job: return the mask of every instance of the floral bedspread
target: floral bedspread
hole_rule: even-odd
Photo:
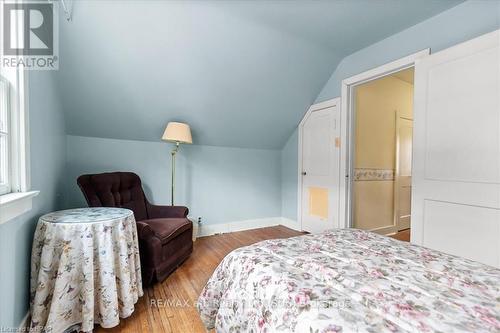
[[[356,229],[337,229],[314,235],[265,241],[232,251],[219,265],[207,283],[198,301],[198,309],[206,328],[215,328],[217,332],[398,332],[500,332],[500,269]]]

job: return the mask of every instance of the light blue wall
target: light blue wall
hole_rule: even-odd
[[[176,203],[189,206],[191,216],[202,216],[203,222],[207,224],[222,223],[241,220],[281,216],[280,157],[280,150],[264,150],[192,145],[182,145],[177,160]],[[80,174],[113,171],[133,171],[142,177],[146,194],[150,200],[158,204],[168,204],[170,200],[170,156],[171,144],[160,142],[151,142],[67,136],[67,207],[86,206],[84,199],[76,184],[76,179]]]
[[[346,78],[426,48],[431,48],[432,53],[467,40],[495,30],[500,27],[500,1],[483,1],[468,1],[392,36],[352,54],[342,60],[316,99],[316,103],[340,96],[341,81]],[[282,202],[283,212],[293,212],[297,210],[296,194],[297,182],[297,177],[286,176],[297,172],[297,159],[291,158],[284,163],[282,161],[282,176],[286,181],[286,185],[282,185]],[[292,141],[296,146],[295,131],[282,150],[282,155],[287,155]]]
[[[294,221],[298,221],[297,214],[297,196],[298,156],[298,131],[296,128],[281,151],[281,208],[282,216]]]
[[[310,1],[306,0],[284,1],[147,1],[143,0],[113,1],[72,1],[74,8],[71,22],[67,22],[61,14],[60,27],[60,81],[68,135],[134,140],[155,141],[169,119],[190,123],[196,144],[250,148],[281,149],[303,112],[313,101],[341,59],[352,52],[410,26],[460,2],[455,0]],[[89,55],[89,50],[98,50],[95,54]]]
[[[340,96],[341,80],[405,56],[430,47],[433,53],[470,39],[495,30],[500,27],[500,1],[492,0],[471,0],[452,8],[414,26],[363,49],[344,58],[340,63],[316,99],[319,102]]]
[[[195,143],[203,145],[251,148],[280,149],[304,108],[312,102],[342,57],[320,43],[315,43],[246,16],[244,7],[258,7],[258,3],[236,4],[232,1],[139,1],[74,1],[74,15],[71,23],[61,20],[61,46],[60,85],[66,117],[67,135],[148,141],[155,142],[169,119],[186,122],[192,126]],[[88,50],[99,50],[98,56],[89,56]],[[134,29],[130,29],[130,22],[134,22]],[[110,24],[110,14],[115,20]]]
[[[30,263],[32,239],[37,219],[42,214],[58,209],[62,191],[62,185],[65,161],[65,135],[63,114],[59,103],[60,99],[55,88],[55,77],[53,72],[31,72],[29,81],[31,174],[32,189],[41,191],[39,195],[33,199],[33,209],[29,212],[0,226],[0,327],[18,327],[21,321],[28,311]]]

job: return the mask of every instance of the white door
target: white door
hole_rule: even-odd
[[[425,58],[416,64],[415,77],[413,187],[411,233],[412,242],[449,253],[462,256],[494,266],[500,267],[500,78],[499,30],[442,51]]]
[[[396,155],[395,177],[394,208],[396,223],[395,223],[398,231],[410,228],[411,214],[411,187],[412,165],[412,160],[413,120],[397,115],[396,122]]]
[[[302,230],[315,233],[330,229],[338,225],[339,201],[338,181],[339,173],[339,128],[340,124],[338,105],[310,112],[304,121],[302,126],[302,207],[301,211],[302,217]]]

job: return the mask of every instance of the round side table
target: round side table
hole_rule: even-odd
[[[137,231],[133,212],[127,209],[115,208],[82,208],[55,212],[42,216],[39,220],[35,232],[32,251],[31,272],[31,328],[46,332],[57,333],[75,329],[86,332],[92,331],[95,323],[107,328],[117,326],[121,318],[129,317],[133,312],[135,304],[143,294],[139,254]]]

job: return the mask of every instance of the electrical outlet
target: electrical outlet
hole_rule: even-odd
[[[198,216],[197,221],[198,224],[202,224],[202,217],[200,216]]]

